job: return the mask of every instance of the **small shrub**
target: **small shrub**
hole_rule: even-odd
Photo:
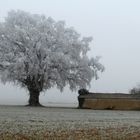
[[[79,90],[78,91],[79,95],[82,95],[89,94],[89,91],[86,89],[81,89]]]

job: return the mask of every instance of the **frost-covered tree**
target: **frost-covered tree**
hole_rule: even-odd
[[[65,86],[68,84],[71,90],[75,90],[81,88],[86,88],[90,83],[93,78],[97,78],[97,71],[103,71],[104,68],[103,65],[98,62],[99,58],[88,58],[87,53],[90,49],[89,48],[89,44],[92,40],[92,37],[87,37],[81,38],[79,34],[72,28],[66,27],[64,22],[62,21],[55,22],[52,18],[48,18],[42,15],[37,15],[18,10],[19,11],[10,11],[4,21],[0,23],[0,78],[3,83],[9,82],[13,82],[18,85],[25,88],[29,91],[29,106],[39,106],[39,96],[42,91],[49,89],[55,86],[62,91]]]

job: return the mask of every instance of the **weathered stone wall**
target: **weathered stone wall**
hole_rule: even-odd
[[[79,95],[78,98],[79,104],[79,108],[97,109],[107,109],[124,110],[140,110],[140,95],[124,94],[119,93],[117,94],[118,93],[113,94],[112,92],[112,94],[104,93],[87,93],[89,94]]]

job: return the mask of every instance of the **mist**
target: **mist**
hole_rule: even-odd
[[[0,20],[4,20],[7,14],[7,12],[13,9],[15,10],[20,9],[31,13],[38,14],[43,14],[48,17],[50,16],[56,20],[65,20],[67,26],[72,26],[83,36],[92,36],[94,41],[90,44],[91,50],[89,56],[95,57],[96,56],[101,56],[100,62],[105,66],[105,70],[103,73],[99,73],[99,80],[93,80],[90,87],[87,89],[92,92],[115,92],[128,93],[131,88],[140,83],[140,79],[139,75],[140,69],[140,54],[139,56],[140,48],[140,7],[140,1],[136,0],[122,0],[124,1],[119,0],[115,1],[107,0],[86,0],[88,1],[81,0],[73,1],[75,0],[68,1],[62,0],[56,1],[58,0],[29,0],[31,1],[26,0],[22,1],[14,0],[6,0],[1,2],[0,15]],[[11,84],[5,84],[7,85],[0,84],[0,104],[27,104],[28,98],[28,92],[21,88]],[[41,102],[46,103],[53,102],[76,103],[78,94],[77,91],[71,92],[67,87],[62,93],[55,88],[47,91],[42,94],[40,98]]]

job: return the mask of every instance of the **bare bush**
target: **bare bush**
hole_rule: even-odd
[[[139,85],[135,87],[130,90],[130,94],[140,94],[140,85]]]

